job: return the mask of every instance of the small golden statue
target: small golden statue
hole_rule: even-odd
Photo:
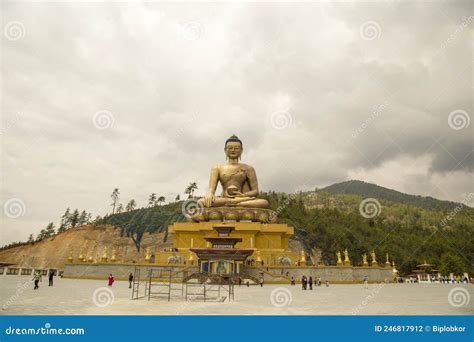
[[[336,252],[337,260],[337,266],[342,266],[343,262],[342,261],[341,252],[339,251]]]
[[[362,256],[363,258],[363,266],[368,266],[367,255],[365,252]]]
[[[200,200],[203,205],[208,208],[211,207],[236,206],[250,208],[268,208],[268,200],[256,198],[259,192],[257,177],[255,170],[252,166],[246,164],[240,163],[241,156],[243,151],[243,142],[235,135],[232,136],[226,140],[224,149],[227,159],[227,163],[222,165],[216,165],[212,168],[211,173],[208,192],[204,199]],[[216,197],[215,192],[219,183],[222,185],[223,192],[221,197]]]
[[[89,263],[93,263],[93,259],[92,256],[89,256],[87,260]]]
[[[106,247],[104,247],[103,255],[102,256],[101,261],[106,263],[108,259],[108,248]]]
[[[391,267],[391,264],[389,260],[389,256],[387,252],[386,254],[386,258],[385,267]]]
[[[375,251],[372,251],[371,253],[371,257],[372,261],[371,259],[372,265],[370,266],[374,267],[377,267],[378,265],[376,256]]]
[[[189,255],[188,261],[192,266],[194,263],[194,257],[193,252],[190,252]]]
[[[304,250],[301,250],[300,255],[300,262],[306,262],[306,258]]]
[[[114,246],[112,249],[112,255],[110,261],[112,262],[116,262],[116,250]]]
[[[349,254],[347,249],[345,249],[344,252],[344,264],[345,266],[349,266],[351,265],[349,257]]]
[[[300,262],[299,260],[300,266],[306,266],[306,256],[304,250],[301,250],[300,255]]]
[[[69,254],[68,259],[67,257],[67,262],[70,263],[74,262],[73,261],[72,250]]]
[[[148,246],[146,249],[145,263],[150,263],[151,259],[151,250]]]
[[[80,248],[79,258],[78,256],[79,263],[80,262],[84,262],[85,258],[83,254],[83,248]]]

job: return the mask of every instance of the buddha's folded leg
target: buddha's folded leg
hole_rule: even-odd
[[[269,204],[267,200],[263,199],[252,199],[254,200],[250,200],[242,202],[239,203],[238,206],[249,208],[267,208]]]
[[[221,207],[226,205],[231,201],[227,198],[221,197],[215,197],[215,199],[213,203],[212,202],[211,207]],[[204,203],[204,199],[200,199],[199,202],[205,207]]]

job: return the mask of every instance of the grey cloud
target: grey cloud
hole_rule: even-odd
[[[103,215],[108,209],[110,191],[115,187],[120,187],[123,203],[134,197],[142,206],[151,191],[174,198],[191,181],[199,182],[199,194],[205,193],[210,166],[224,161],[223,144],[228,136],[235,133],[245,141],[243,161],[256,166],[262,190],[293,191],[323,186],[355,176],[389,187],[422,195],[435,195],[452,200],[462,200],[462,191],[471,185],[473,162],[473,122],[465,129],[453,130],[447,123],[449,113],[458,109],[465,110],[473,121],[470,39],[474,22],[460,26],[471,11],[469,2],[297,3],[174,4],[170,3],[10,3],[1,4],[4,23],[20,21],[27,31],[22,39],[13,41],[2,35],[2,203],[13,197],[23,198],[28,208],[27,215],[16,220],[2,216],[3,242],[26,238],[30,232],[37,232],[51,220],[57,220],[66,207],[77,207]],[[381,28],[379,38],[364,41],[359,30],[366,21],[375,21]],[[94,114],[102,110],[110,112],[115,123],[102,131],[93,125]],[[291,123],[280,131],[271,120],[276,112],[289,114]],[[404,160],[423,160],[402,176]]]

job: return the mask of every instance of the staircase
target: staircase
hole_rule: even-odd
[[[271,277],[275,280],[284,281],[288,281],[286,282],[291,283],[291,277],[287,276],[283,274],[278,274],[267,271],[262,267],[258,267],[260,273],[262,273]]]

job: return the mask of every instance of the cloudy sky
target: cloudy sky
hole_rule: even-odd
[[[193,180],[199,184],[198,194],[205,194],[211,165],[225,161],[223,147],[225,139],[235,132],[244,142],[243,161],[255,166],[262,190],[290,191],[311,189],[350,179],[359,179],[405,192],[461,202],[473,189],[473,92],[472,41],[474,24],[473,9],[469,1],[353,2],[195,4],[148,2],[2,2],[1,71],[2,152],[1,165],[2,234],[0,244],[26,239],[31,232],[37,234],[50,220],[56,222],[67,207],[85,209],[98,216],[110,211],[110,192],[118,186],[123,204],[133,198],[143,207],[150,192],[173,199]]]

